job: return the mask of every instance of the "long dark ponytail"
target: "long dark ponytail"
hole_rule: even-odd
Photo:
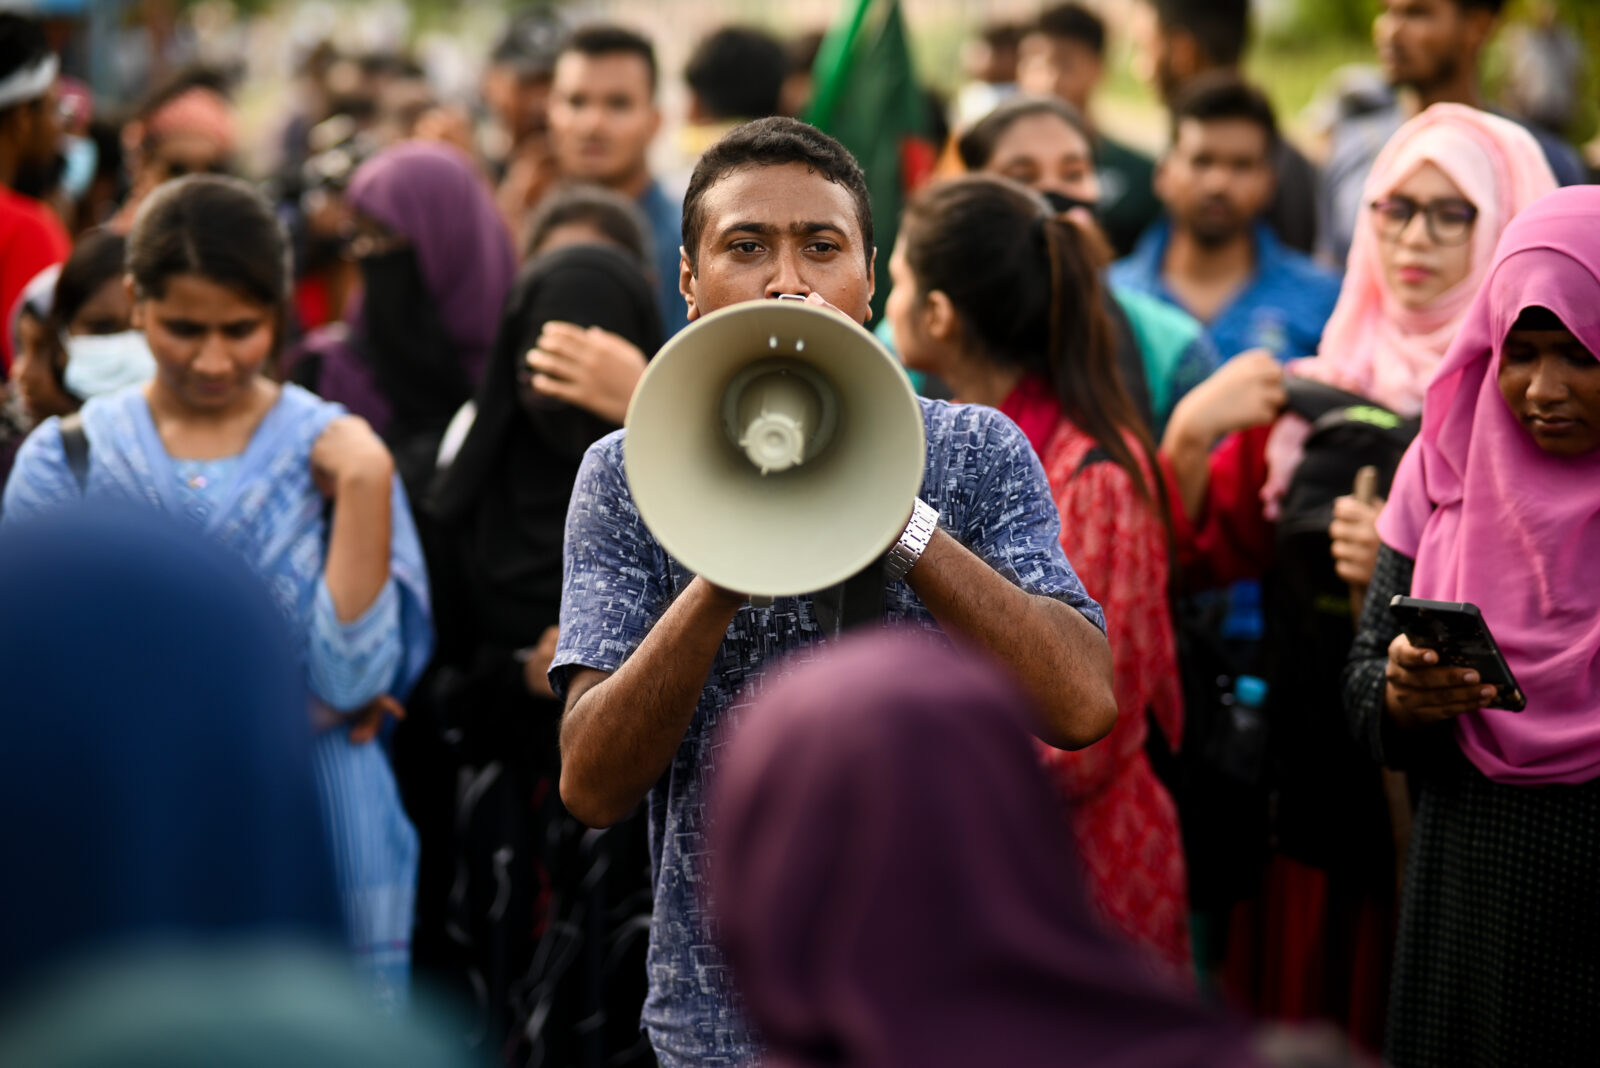
[[[1064,414],[1128,474],[1139,494],[1164,513],[1164,495],[1145,473],[1147,468],[1158,481],[1155,447],[1117,371],[1112,324],[1105,309],[1097,243],[1069,218],[1052,216],[1040,196],[1007,179],[976,175],[936,184],[922,193],[907,207],[901,231],[905,257],[921,295],[937,290],[948,295],[970,343],[984,358],[1040,376],[1049,385]],[[1144,453],[1142,465],[1128,440]]]

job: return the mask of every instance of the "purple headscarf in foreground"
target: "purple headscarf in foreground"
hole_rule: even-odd
[[[1458,717],[1455,731],[1465,754],[1484,774],[1495,781],[1525,785],[1585,782],[1600,776],[1600,585],[1595,576],[1600,553],[1600,452],[1574,457],[1553,456],[1540,449],[1503,402],[1497,380],[1504,339],[1523,310],[1536,305],[1554,311],[1591,353],[1600,353],[1600,187],[1578,186],[1552,192],[1516,216],[1501,238],[1489,276],[1425,396],[1422,431],[1403,461],[1378,527],[1383,542],[1417,561],[1411,592],[1417,597],[1477,603],[1528,700],[1524,713],[1488,709]]]
[[[494,205],[487,183],[460,151],[446,144],[411,140],[388,148],[362,165],[353,177],[346,194],[348,204],[409,239],[424,284],[470,384],[479,383],[499,324],[502,307],[516,276],[517,262],[509,234]],[[353,351],[350,333],[360,330],[362,301],[353,302],[343,323],[316,332],[304,347],[326,353],[318,392],[326,399],[338,401],[369,420],[381,433],[388,424],[391,408],[369,364]]]
[[[1248,1032],[1162,982],[1133,948],[1103,930],[1092,916],[1066,822],[1030,744],[1027,699],[994,669],[970,655],[913,635],[889,634],[855,640],[772,687],[731,735],[713,790],[710,885],[722,940],[752,1022],[769,1050],[768,1068],[828,1065],[849,1068],[1096,1065],[1255,1065]]]

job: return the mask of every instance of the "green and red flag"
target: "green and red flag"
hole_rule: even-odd
[[[877,251],[875,267],[877,288],[872,307],[875,318],[881,316],[889,287],[887,262],[897,233],[900,213],[907,194],[932,176],[940,147],[932,141],[930,107],[917,81],[899,0],[847,0],[840,17],[827,31],[813,70],[813,99],[806,119],[847,146],[863,168],[871,199]]]

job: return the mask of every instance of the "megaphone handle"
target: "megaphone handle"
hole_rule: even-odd
[[[773,596],[757,595],[752,595],[747,598],[747,603],[754,608],[766,608],[771,607],[774,602]]]
[[[813,595],[813,606],[819,623],[826,635],[833,636],[864,625],[882,623],[885,610],[886,578],[880,562],[875,561],[842,583]]]

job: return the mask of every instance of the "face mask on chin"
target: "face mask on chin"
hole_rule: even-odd
[[[1084,200],[1056,191],[1046,191],[1041,194],[1049,205],[1053,213],[1060,215],[1077,208],[1082,208],[1093,214],[1097,205],[1095,201]]]
[[[68,336],[63,338],[67,359],[63,380],[66,389],[75,396],[84,400],[148,381],[156,372],[155,360],[141,331],[128,330],[116,334],[102,335]]]
[[[70,200],[77,201],[84,196],[95,176],[98,162],[98,147],[92,139],[73,135],[65,135],[62,140],[62,157],[63,164],[60,182],[63,191]]]

